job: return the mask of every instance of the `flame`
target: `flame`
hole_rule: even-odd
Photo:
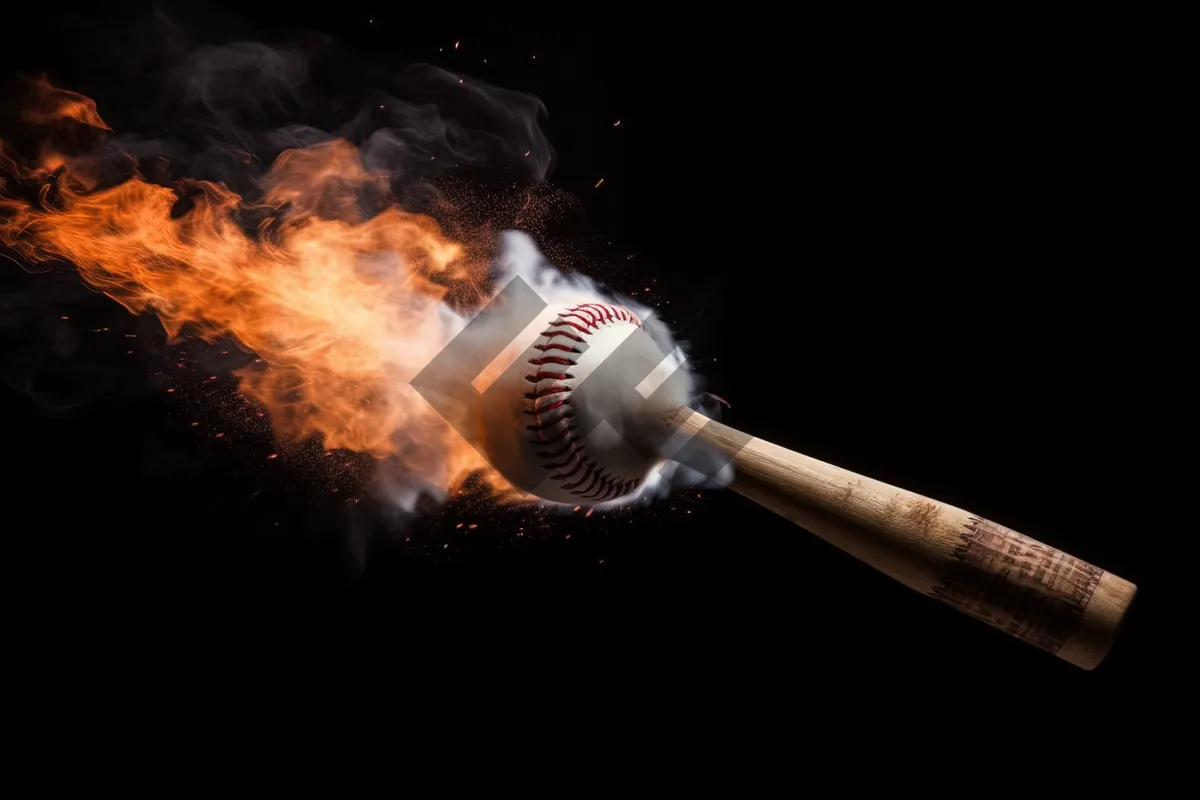
[[[77,93],[61,89],[53,85],[47,76],[42,75],[32,79],[31,84],[33,102],[29,103],[22,111],[21,117],[26,122],[44,125],[64,119],[70,119],[88,126],[108,131],[112,130],[100,117],[95,103],[92,99]]]
[[[321,436],[327,449],[345,448],[399,461],[405,470],[450,492],[475,472],[500,493],[513,490],[408,384],[464,322],[447,304],[449,292],[483,295],[489,259],[473,243],[453,241],[431,217],[409,213],[393,205],[367,219],[358,209],[355,196],[372,188],[387,197],[388,177],[366,169],[355,146],[342,140],[282,153],[262,180],[263,200],[251,204],[221,183],[188,180],[173,188],[150,183],[136,172],[119,184],[97,189],[95,160],[62,154],[48,145],[32,165],[0,150],[0,241],[32,262],[62,259],[74,265],[85,282],[136,314],[155,313],[172,342],[190,333],[211,341],[230,336],[263,362],[237,373],[242,392],[262,405],[278,435],[286,440]],[[23,118],[32,125],[85,127],[90,135],[110,131],[90,99],[38,80],[34,102]],[[18,187],[40,184],[37,202],[20,199]],[[247,233],[244,217],[256,214],[262,219],[254,233]]]

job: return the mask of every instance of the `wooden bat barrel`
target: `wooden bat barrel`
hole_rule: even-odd
[[[678,440],[718,453],[734,470],[730,488],[758,504],[786,518],[914,590],[940,601],[1088,671],[1098,665],[1109,651],[1138,589],[1134,584],[1068,554],[964,510],[855,473],[747,435],[692,410],[682,407],[669,420]]]

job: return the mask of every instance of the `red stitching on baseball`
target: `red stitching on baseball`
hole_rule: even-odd
[[[539,370],[535,375],[530,376],[526,376],[526,380],[535,384],[545,379],[560,380],[570,379],[575,377],[569,373],[562,374],[547,372]]]
[[[604,501],[618,497],[637,487],[641,479],[619,480],[596,465],[584,453],[584,446],[573,436],[578,427],[569,424],[575,413],[569,408],[571,387],[558,383],[524,394],[528,406],[524,413],[533,417],[533,424],[525,426],[539,437],[529,442],[534,445],[545,445],[566,440],[563,446],[534,452],[535,456],[547,461],[542,468],[555,471],[549,478],[561,482],[564,490],[582,499]],[[587,302],[567,309],[540,334],[547,340],[532,347],[544,355],[530,360],[530,364],[539,367],[552,364],[568,368],[576,364],[581,350],[576,347],[554,342],[555,338],[561,337],[581,343],[602,325],[617,321],[629,322],[640,328],[644,327],[642,320],[625,308]],[[544,380],[560,381],[574,378],[569,372],[560,374],[540,370],[525,379],[535,385]],[[543,415],[561,408],[553,420],[543,420]],[[561,352],[568,355],[545,355],[550,350]],[[562,397],[554,400],[544,400],[556,395]]]
[[[547,364],[574,365],[576,361],[560,356],[543,356],[536,359],[530,359],[528,363],[539,366]]]
[[[534,454],[542,458],[557,458],[573,448],[580,450],[584,449],[582,445],[576,446],[575,442],[570,441],[560,449],[555,451],[545,451]],[[545,468],[553,468],[548,466]]]
[[[561,336],[566,337],[578,342],[582,342],[585,340],[580,336],[565,330],[559,330],[557,331],[551,330],[549,331],[543,331],[541,335],[551,337]]]
[[[590,332],[589,328],[571,321],[563,319],[562,319],[550,324],[555,327],[569,326],[584,334],[589,334]],[[579,341],[583,341],[582,339],[578,339]]]
[[[556,470],[560,470],[570,465],[579,461],[581,457],[579,451],[583,448],[575,448],[567,458],[560,462],[554,462],[543,465],[543,468],[548,470],[552,469]],[[570,441],[566,449],[570,449],[574,447],[574,443]]]
[[[569,392],[570,390],[568,386],[557,384],[551,384],[549,387],[530,393],[525,394],[524,397],[531,400],[536,399],[554,394]]]
[[[596,322],[590,314],[584,315],[584,313],[563,313],[560,318],[562,321],[572,325],[585,333],[589,333],[597,327]],[[583,323],[584,328],[567,321],[566,317],[572,317],[579,320]]]
[[[576,348],[571,346],[555,343],[540,345],[534,345],[534,348],[540,351],[545,352],[549,350],[558,350],[570,353],[579,353],[580,351]]]
[[[564,399],[545,406],[538,407],[533,410],[526,410],[524,413],[528,415],[537,415],[561,406],[569,402],[569,399]]]
[[[557,434],[549,438],[543,437],[531,441],[532,444],[544,444],[559,441],[566,437],[576,429],[576,427],[566,426],[560,430]]]

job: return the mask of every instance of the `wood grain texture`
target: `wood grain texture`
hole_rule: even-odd
[[[808,530],[905,585],[1087,670],[1096,667],[1108,652],[1137,590],[1133,584],[1061,551],[964,510],[852,472],[759,439],[753,439],[690,409],[681,409],[668,421],[688,437],[718,452],[732,464],[734,475],[730,488]]]

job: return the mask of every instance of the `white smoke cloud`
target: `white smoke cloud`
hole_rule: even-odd
[[[556,158],[542,125],[547,112],[540,99],[424,63],[358,87],[319,74],[322,64],[349,70],[354,55],[323,36],[288,44],[229,41],[222,22],[220,44],[193,41],[194,29],[159,14],[121,41],[135,43],[92,60],[106,71],[97,81],[136,80],[145,90],[136,109],[127,113],[126,132],[112,135],[94,155],[105,183],[124,179],[133,165],[146,172],[162,167],[155,179],[165,182],[184,178],[220,182],[253,202],[269,182],[267,172],[282,151],[344,140],[356,146],[368,174],[387,176],[389,188],[398,193],[457,166],[507,168],[525,180],[546,181]],[[504,233],[495,267],[497,286],[520,277],[552,307],[599,301],[629,308],[642,319],[664,353],[674,355],[661,369],[685,368],[686,347],[646,304],[604,288],[585,275],[564,272],[548,261],[528,234],[512,231]],[[352,201],[331,207],[319,202],[339,193],[316,183],[292,194],[312,209],[356,223],[393,200],[369,181],[356,189]],[[385,494],[400,511],[413,512],[424,495],[440,493],[415,474],[380,472]],[[652,477],[637,496],[621,499],[620,504],[649,501],[682,483],[696,484],[703,477],[673,465]],[[441,304],[429,316],[429,324],[450,339],[467,325],[469,318]],[[396,266],[397,281],[407,274],[403,264]],[[101,44],[109,39],[99,34],[90,39]],[[700,388],[693,374],[690,393]],[[246,225],[256,221],[248,211]]]
[[[644,384],[651,390],[681,368],[686,378],[686,393],[689,398],[698,398],[699,379],[689,368],[686,342],[678,341],[656,310],[628,296],[603,288],[588,276],[577,272],[565,273],[547,260],[531,236],[519,231],[508,231],[503,234],[500,255],[497,261],[498,285],[502,286],[516,278],[524,280],[552,310],[585,303],[599,303],[621,306],[630,310],[644,322],[646,330],[664,355],[664,360]],[[662,498],[681,486],[714,485],[707,477],[674,462],[668,462],[662,469],[652,473],[637,492],[603,504],[600,508],[614,508],[643,503]],[[542,325],[536,322],[527,331],[541,330]]]

